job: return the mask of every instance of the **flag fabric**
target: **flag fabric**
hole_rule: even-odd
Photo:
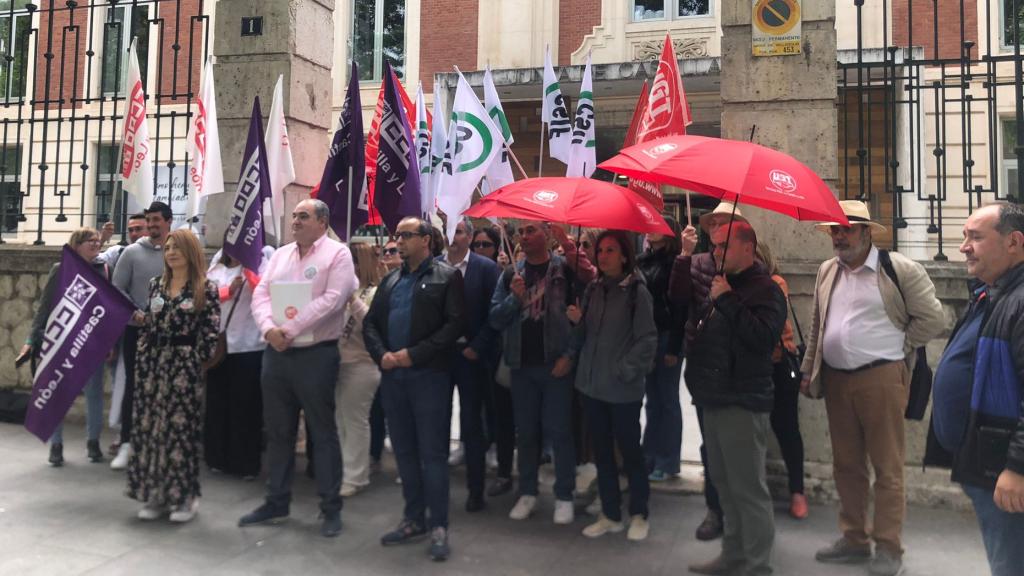
[[[368,222],[368,197],[365,174],[365,150],[357,63],[353,59],[350,78],[346,96],[321,180],[317,197],[328,205],[330,212],[330,225],[337,235],[347,242],[356,229]]]
[[[433,196],[430,192],[432,190],[430,181],[432,169],[431,156],[431,130],[428,124],[425,99],[421,83],[418,88],[416,104],[416,128],[414,132],[415,150],[416,148],[418,170],[420,177],[421,215],[425,216],[431,213],[434,201]]]
[[[651,87],[646,108],[641,119],[635,142],[640,143],[666,136],[685,134],[687,126],[692,123],[692,116],[686,98],[671,37],[667,34],[656,74]],[[661,210],[664,205],[664,199],[659,185],[637,180],[630,180],[630,187]]]
[[[502,136],[500,129],[494,124],[466,80],[460,73],[451,115],[444,158],[439,168],[436,185],[438,206],[447,216],[447,234],[450,242],[454,237],[455,230],[461,215],[470,206],[475,188],[501,150]]]
[[[435,82],[433,90],[433,119],[431,123],[431,172],[429,187],[421,187],[421,194],[426,197],[424,204],[429,207],[428,216],[436,217],[437,211],[437,190],[436,186],[440,166],[443,161],[447,138],[443,100],[445,94],[440,87],[439,83]]]
[[[625,148],[631,146],[636,143],[636,138],[640,123],[647,106],[649,91],[648,83],[646,80],[642,86],[641,92],[634,110],[622,147]]]
[[[36,369],[32,393],[24,421],[26,429],[44,442],[48,441],[88,381],[100,368],[135,311],[135,305],[88,263],[65,244],[62,253],[57,288],[41,342],[39,363]]]
[[[375,205],[388,229],[394,232],[403,217],[412,216],[417,217],[421,216],[420,181],[416,153],[409,121],[397,87],[397,77],[392,73],[390,64],[385,63],[385,89],[379,133],[374,200]]]
[[[589,53],[581,84],[581,90],[577,103],[575,119],[573,124],[569,158],[566,177],[580,177],[589,178],[594,172],[596,168],[596,152],[595,115],[590,54]]]
[[[272,106],[268,117],[265,142],[266,150],[266,160],[269,171],[269,186],[271,198],[264,203],[263,210],[264,225],[273,233],[279,243],[281,239],[280,223],[284,210],[284,190],[287,185],[295,181],[295,172],[283,109],[283,73],[275,85]]]
[[[186,140],[186,152],[191,159],[188,172],[188,202],[187,217],[189,221],[204,212],[204,200],[210,195],[224,192],[224,186],[215,97],[213,67],[212,60],[207,60],[199,94],[195,101],[196,111],[193,117]]]
[[[485,71],[484,80],[484,103],[486,111],[494,124],[500,129],[504,143],[499,154],[488,169],[481,187],[481,193],[485,196],[494,190],[515,181],[511,163],[511,155],[509,149],[514,140],[488,66]]]
[[[381,224],[381,218],[376,208],[374,199],[376,178],[376,165],[378,156],[380,123],[382,119],[385,88],[385,82],[382,81],[375,110],[366,139],[366,173],[370,212],[369,224],[376,225]],[[416,126],[416,109],[400,82],[392,69],[393,79],[408,118],[408,123],[410,127]],[[430,122],[430,118],[428,113],[428,125]]]
[[[267,163],[267,153],[264,140],[259,100],[257,96],[254,101],[249,130],[235,197],[231,207],[231,214],[223,245],[224,253],[239,261],[246,268],[258,274],[262,258],[262,251],[265,244],[263,222],[261,211],[265,203],[271,196],[269,170]]]
[[[568,163],[572,126],[572,121],[569,116],[560,88],[558,77],[553,70],[550,53],[550,47],[548,47],[545,58],[545,63],[543,87],[542,122],[547,125],[549,152],[550,156],[563,162]]]
[[[153,200],[154,177],[146,116],[147,112],[145,90],[140,71],[136,47],[136,39],[133,38],[129,51],[126,84],[127,99],[122,136],[122,164],[121,175],[124,189],[138,205],[137,210],[147,208]],[[166,203],[171,204],[169,197]]]

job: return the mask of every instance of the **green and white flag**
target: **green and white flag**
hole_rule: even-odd
[[[447,134],[445,123],[444,99],[446,92],[442,90],[439,83],[435,81],[433,92],[433,120],[431,128],[432,132],[430,150],[431,161],[429,191],[425,188],[421,188],[421,194],[425,196],[429,194],[429,215],[436,216],[437,210],[436,200],[437,196],[436,191],[437,175],[444,157],[447,139]]]
[[[416,125],[413,136],[417,157],[418,170],[420,177],[421,203],[421,215],[425,216],[433,212],[434,200],[431,184],[431,157],[430,153],[431,143],[431,134],[428,122],[422,84],[420,83],[417,94],[416,107]]]
[[[443,159],[435,176],[438,206],[447,216],[447,233],[449,241],[453,240],[456,227],[463,212],[470,207],[474,190],[492,163],[501,151],[503,138],[500,129],[493,123],[465,78],[460,74],[447,135],[447,143]]]
[[[542,122],[547,125],[548,134],[549,156],[568,164],[572,125],[560,88],[560,84],[551,64],[550,48],[548,47],[545,58],[543,89]]]
[[[495,160],[488,169],[481,187],[482,194],[486,196],[492,191],[515,181],[511,164],[511,156],[508,148],[513,144],[513,138],[488,66],[485,71],[484,80],[484,105],[489,116],[495,125],[500,129],[505,144]]]
[[[577,103],[575,120],[572,127],[569,158],[566,177],[582,177],[589,178],[595,171],[596,161],[595,114],[593,96],[591,64],[591,59],[589,53],[581,85],[581,90]]]

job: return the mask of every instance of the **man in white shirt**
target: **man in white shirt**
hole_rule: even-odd
[[[911,364],[914,351],[938,335],[947,323],[932,282],[922,266],[897,253],[880,252],[872,243],[872,230],[887,230],[871,219],[865,204],[856,200],[840,202],[851,226],[828,223],[819,226],[831,235],[835,257],[822,264],[817,275],[812,326],[808,332],[807,351],[802,367],[802,392],[813,398],[825,397],[833,452],[833,473],[840,500],[839,526],[843,537],[816,553],[816,560],[827,563],[871,562],[869,570],[875,576],[894,576],[902,567],[901,533],[905,510],[904,485],[904,413],[908,402]],[[871,493],[867,463],[869,459],[874,470],[874,518],[870,535],[867,530],[867,514]],[[872,559],[871,540],[877,545]]]

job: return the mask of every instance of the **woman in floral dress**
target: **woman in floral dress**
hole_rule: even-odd
[[[205,258],[196,237],[189,231],[182,229],[171,233],[164,247],[165,268],[162,277],[151,279],[148,305],[138,341],[133,409],[134,426],[130,441],[135,450],[128,467],[128,496],[145,504],[137,516],[144,520],[154,520],[169,511],[172,522],[188,522],[196,515],[200,495],[199,476],[203,437],[203,363],[213,355],[217,342],[219,326],[219,305],[217,287],[205,278]]]

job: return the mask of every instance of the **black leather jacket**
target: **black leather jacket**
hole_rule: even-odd
[[[682,354],[684,327],[687,320],[687,312],[685,303],[674,303],[669,296],[669,283],[676,255],[663,249],[656,251],[646,251],[637,258],[637,267],[642,274],[653,300],[653,309],[655,321],[659,334],[668,334],[668,343],[667,354],[678,355]]]
[[[465,302],[462,276],[456,269],[444,263],[430,259],[429,265],[412,273],[418,276],[413,286],[409,352],[414,368],[426,368],[444,371],[449,369],[456,342],[463,333]],[[388,346],[388,320],[390,309],[391,292],[406,267],[391,271],[385,276],[375,294],[363,323],[363,332],[366,349],[378,366],[384,354],[391,350]]]
[[[772,352],[779,341],[786,317],[786,301],[779,287],[763,269],[762,264],[756,263],[749,268],[727,278],[732,290],[713,301],[713,312],[689,344],[685,380],[696,405],[702,407],[738,406],[756,412],[771,412],[774,402]]]

